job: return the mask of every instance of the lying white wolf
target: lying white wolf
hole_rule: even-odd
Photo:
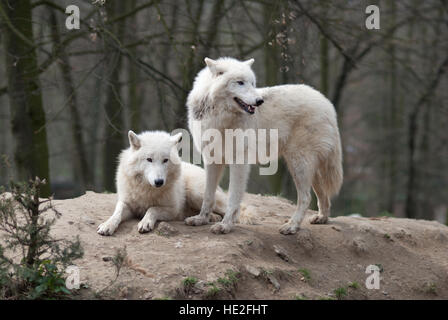
[[[144,216],[138,225],[138,231],[142,233],[153,230],[157,221],[183,220],[200,210],[203,199],[203,191],[205,187],[205,173],[203,169],[190,163],[182,162],[178,154],[177,145],[182,138],[182,133],[171,136],[167,133],[162,131],[144,132],[138,135],[130,130],[128,134],[130,147],[120,154],[116,178],[118,201],[113,215],[98,227],[97,232],[102,235],[112,235],[122,221],[126,220],[133,216]],[[216,204],[211,211],[223,217],[226,203],[226,195],[219,187],[216,193]]]
[[[221,58],[215,61],[205,57],[207,66],[199,72],[187,100],[189,116],[189,127],[197,149],[203,151],[207,144],[201,141],[201,133],[208,129],[216,129],[225,137],[224,129],[277,129],[279,153],[286,161],[295,183],[297,191],[297,207],[290,220],[280,228],[282,234],[293,234],[298,230],[311,200],[310,191],[312,186],[318,198],[319,213],[311,218],[311,223],[326,223],[330,212],[330,197],[338,193],[343,177],[341,147],[336,115],[333,104],[319,92],[306,85],[284,85],[257,89],[255,76],[251,68],[253,59],[244,62],[231,58]],[[250,167],[246,164],[229,164],[230,170],[229,199],[225,215],[222,221],[212,226],[211,231],[215,233],[226,233],[231,230],[234,222],[239,213],[239,209],[246,186]],[[225,164],[212,163],[213,159],[203,152],[203,157],[207,176],[204,201],[199,215],[187,218],[185,222],[189,225],[201,225],[209,222],[209,215],[213,208],[215,191]],[[226,161],[223,147],[221,163]]]

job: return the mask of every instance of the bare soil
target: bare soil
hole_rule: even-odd
[[[391,218],[362,218],[341,216],[330,219],[327,225],[310,225],[306,220],[297,235],[284,236],[277,231],[294,210],[294,205],[283,198],[246,194],[245,205],[256,211],[259,223],[255,225],[237,225],[231,233],[224,235],[216,235],[209,232],[210,226],[190,227],[179,221],[160,223],[155,231],[144,234],[137,233],[137,220],[127,221],[120,226],[114,235],[109,237],[101,236],[96,233],[97,226],[109,217],[114,210],[116,195],[89,192],[79,198],[54,201],[56,208],[63,214],[54,227],[56,238],[68,238],[79,236],[85,251],[85,256],[76,262],[79,269],[83,288],[77,298],[130,299],[380,299],[448,299],[448,227],[432,221]],[[365,283],[367,277],[366,270],[367,265],[377,265],[380,269],[380,289],[367,289]],[[126,246],[127,255],[126,264],[115,281],[116,273],[111,259],[117,250]]]

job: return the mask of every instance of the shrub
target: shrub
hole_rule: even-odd
[[[210,287],[207,291],[205,295],[205,297],[210,299],[213,298],[214,298],[220,293],[221,289],[219,287],[218,288],[214,282],[212,282],[208,284]]]
[[[189,289],[195,286],[198,281],[198,279],[194,277],[188,277],[184,279],[183,279],[182,283],[184,287],[184,288]]]
[[[221,277],[217,279],[218,283],[227,288],[236,287],[238,280],[239,275],[240,277],[240,273],[237,271],[233,271],[235,270],[228,269],[226,272],[224,277]]]
[[[65,287],[65,269],[76,259],[82,257],[83,251],[78,239],[71,241],[64,239],[55,239],[50,235],[50,231],[55,222],[61,215],[53,206],[50,198],[42,200],[39,198],[41,187],[45,184],[45,180],[40,180],[37,176],[35,180],[31,180],[27,183],[10,183],[10,194],[5,193],[5,188],[0,188],[0,230],[4,235],[4,245],[0,244],[0,298],[31,299],[54,298],[64,298],[72,293]]]
[[[349,288],[355,289],[359,289],[360,287],[360,285],[356,282],[350,282],[348,285]]]
[[[347,296],[347,289],[344,287],[340,287],[338,288],[333,291],[337,299],[339,300],[346,296]]]

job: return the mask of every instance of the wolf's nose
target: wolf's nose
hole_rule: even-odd
[[[164,184],[164,180],[162,179],[156,179],[154,182],[156,187],[160,187]]]
[[[264,100],[259,98],[257,99],[256,100],[256,106],[259,106],[264,103]]]

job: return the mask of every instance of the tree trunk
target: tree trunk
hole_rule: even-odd
[[[329,85],[328,87],[329,79],[329,54],[328,39],[324,35],[320,35],[320,91],[327,97],[329,93]],[[326,18],[327,16],[327,5],[324,1],[321,6],[323,18],[323,28],[327,28]]]
[[[322,94],[328,97],[329,91],[329,53],[328,40],[325,36],[321,34],[320,37],[320,90]],[[327,9],[328,4],[324,1],[321,5],[322,17],[323,21],[323,26],[325,29],[328,27],[326,21],[327,14],[328,8]],[[310,205],[310,209],[314,210],[318,209],[316,193],[312,193],[312,197]]]
[[[34,49],[31,0],[11,1],[2,0],[0,9],[2,18],[10,22],[9,26],[4,28],[5,32],[6,66],[8,81],[8,90],[10,101],[12,132],[15,142],[14,157],[18,180],[27,180],[36,176],[46,180],[47,184],[42,187],[42,197],[50,196],[50,183],[48,150],[45,115],[38,75],[37,57]]]
[[[141,96],[139,88],[139,67],[134,63],[128,60],[128,67],[129,85],[128,92],[129,98],[130,120],[130,125],[131,129],[137,133],[141,131]],[[128,5],[128,11],[136,7],[136,0],[126,1]],[[137,46],[129,49],[132,56],[137,57],[138,55],[138,51]],[[129,30],[133,30],[134,25],[128,26]],[[133,38],[132,33],[129,37]],[[163,64],[167,66],[167,63]]]
[[[75,178],[79,185],[79,193],[84,194],[88,186],[89,188],[93,188],[93,181],[90,173],[91,171],[88,162],[83,137],[83,130],[78,109],[78,103],[77,94],[72,75],[70,61],[65,49],[62,45],[58,27],[58,21],[54,9],[50,9],[50,20],[53,27],[52,32],[53,41],[55,46],[54,53],[58,55],[60,60],[59,66],[60,68],[63,81],[63,86],[65,95],[69,109],[71,118],[71,133],[74,145],[73,156],[72,156]]]
[[[265,37],[269,41],[265,44],[264,51],[265,79],[264,80],[266,86],[271,86],[278,85],[280,77],[279,73],[281,66],[279,62],[281,61],[279,46],[276,40],[276,36],[279,32],[279,27],[274,21],[280,21],[280,13],[281,5],[279,1],[268,2],[263,4],[263,13],[264,21],[266,22],[264,31]],[[269,177],[270,183],[270,189],[273,194],[281,194],[283,182],[284,175],[285,177],[286,166],[283,160],[279,160],[277,173]]]
[[[105,140],[103,152],[103,188],[107,191],[115,191],[115,174],[119,155],[124,146],[124,119],[123,115],[124,111],[120,93],[120,73],[122,61],[121,53],[117,47],[120,44],[113,42],[116,40],[107,35],[105,37],[107,57],[106,62],[107,66],[106,70],[110,72],[107,77],[107,81],[108,85],[107,89],[105,105],[106,126],[105,131]],[[123,12],[124,12],[125,1],[116,2],[108,1],[106,5],[107,15],[109,19]],[[123,37],[124,27],[124,22],[117,22],[112,27],[110,32],[115,35],[120,42]]]
[[[437,105],[435,99],[435,95],[431,95],[427,101],[426,107],[422,111],[422,129],[420,143],[418,146],[418,155],[417,164],[418,169],[416,173],[418,184],[417,182],[415,188],[417,195],[423,194],[430,195],[432,194],[433,167],[432,158],[433,152],[431,134],[431,123],[433,106]],[[430,61],[428,67],[431,67],[433,61],[439,61],[439,46],[441,42],[440,33],[440,27],[441,23],[437,23],[434,28],[434,38],[430,39],[427,35],[426,28],[422,29],[423,35],[422,48],[424,61]],[[433,200],[434,200],[432,196],[425,196],[421,197],[417,196],[417,200],[415,204],[416,216],[423,219],[432,220],[434,219]],[[443,21],[444,14],[443,9],[440,9],[438,19],[439,21]],[[430,47],[434,49],[430,51],[425,49]]]
[[[388,188],[384,188],[387,192],[387,200],[386,207],[388,212],[393,213],[395,209],[395,202],[397,190],[397,178],[396,174],[397,168],[397,160],[398,146],[397,141],[399,133],[399,128],[397,110],[397,103],[396,99],[397,91],[397,81],[395,55],[394,33],[393,31],[388,39],[388,45],[387,49],[389,57],[388,62],[389,66],[388,71],[388,85],[389,89],[388,102],[389,109],[388,122],[388,126],[385,131],[387,135],[385,142],[388,144],[387,152],[388,156],[388,165],[387,171],[388,175],[387,179]],[[391,28],[396,22],[396,4],[393,0],[390,4],[390,8],[391,16],[389,20]]]
[[[448,68],[448,56],[446,56],[443,62],[440,64],[434,77],[430,82],[422,96],[418,100],[412,109],[409,116],[408,131],[408,180],[406,192],[406,201],[405,210],[407,218],[416,218],[417,216],[418,195],[417,180],[417,160],[416,153],[417,149],[416,144],[419,131],[418,124],[419,117],[421,110],[428,102],[431,96],[438,86]]]
[[[204,1],[200,0],[199,5],[195,19],[196,19],[193,28],[191,42],[195,44],[196,48],[199,47],[198,52],[189,48],[190,52],[187,61],[183,74],[183,88],[185,89],[182,94],[180,103],[178,109],[175,126],[177,128],[185,127],[186,113],[186,109],[185,105],[188,94],[191,89],[194,78],[197,72],[204,64],[203,59],[209,55],[216,41],[218,34],[220,21],[225,16],[221,13],[225,5],[225,0],[215,0],[207,26],[207,30],[203,45],[200,48],[198,42],[200,35],[200,21],[202,14],[204,11]]]

